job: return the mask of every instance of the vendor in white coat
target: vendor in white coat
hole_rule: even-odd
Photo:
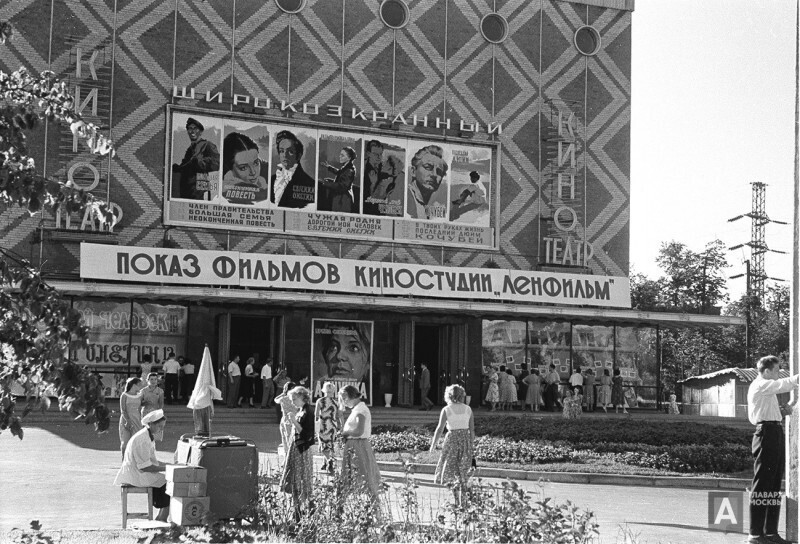
[[[167,521],[169,512],[170,498],[166,492],[165,463],[159,462],[156,456],[155,442],[163,440],[164,431],[166,420],[163,410],[159,409],[148,413],[141,420],[143,428],[132,436],[125,449],[122,465],[119,470],[114,481],[114,485],[129,485],[137,487],[153,487],[153,506],[160,509],[156,519],[160,521]]]

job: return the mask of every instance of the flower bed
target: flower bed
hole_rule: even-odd
[[[583,458],[603,457],[627,465],[683,473],[731,473],[751,469],[752,457],[749,446],[750,434],[742,429],[690,423],[673,424],[626,420],[601,422],[574,420],[497,417],[476,420],[476,433],[475,456],[477,461],[514,464],[532,464],[578,462]],[[383,453],[423,451],[429,449],[432,431],[431,424],[421,428],[403,428],[397,424],[374,428],[372,441],[375,452]]]

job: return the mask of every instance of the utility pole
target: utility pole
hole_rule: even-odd
[[[732,222],[748,216],[751,220],[751,241],[728,248],[733,251],[746,246],[750,247],[751,255],[751,291],[750,296],[757,296],[759,305],[763,307],[765,296],[765,280],[770,279],[778,281],[785,281],[780,279],[768,277],[765,271],[764,262],[764,255],[768,252],[786,254],[785,251],[770,249],[766,243],[764,227],[770,223],[789,225],[785,222],[771,219],[765,211],[765,194],[767,184],[760,182],[752,182],[752,195],[751,212],[739,215],[727,221]],[[741,273],[730,278],[742,277]]]
[[[752,199],[751,212],[737,216],[728,220],[730,222],[736,221],[744,217],[749,217],[751,221],[751,241],[731,247],[728,250],[735,250],[746,246],[750,247],[751,258],[745,261],[746,265],[746,273],[729,276],[733,279],[745,276],[747,277],[745,312],[746,316],[745,363],[749,368],[752,363],[750,359],[752,351],[752,314],[757,303],[759,308],[763,308],[765,299],[765,280],[785,281],[784,280],[767,276],[764,266],[764,255],[768,252],[785,254],[787,252],[770,249],[766,243],[764,227],[770,223],[788,225],[786,222],[770,219],[765,210],[765,196],[766,184],[761,182],[752,182]]]

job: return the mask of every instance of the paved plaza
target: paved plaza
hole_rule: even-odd
[[[26,527],[30,520],[38,519],[46,529],[120,529],[120,491],[111,483],[120,463],[116,426],[110,432],[99,436],[88,426],[62,417],[26,426],[24,440],[20,441],[7,432],[0,434],[0,528],[3,534],[15,527]],[[573,484],[544,482],[541,488],[542,493],[558,501],[570,501],[579,506],[594,511],[600,524],[601,543],[619,542],[624,528],[639,536],[638,542],[713,543],[743,542],[743,535],[707,531],[707,489],[659,488],[638,486]],[[214,430],[255,440],[261,454],[260,467],[274,466],[276,459],[274,453],[279,442],[277,425],[272,422],[260,424],[227,422],[224,429]],[[435,510],[440,501],[449,498],[449,491],[432,483],[432,475],[421,474],[419,493],[422,511]],[[164,443],[159,444],[159,459],[170,461],[175,444],[182,433],[192,430],[189,421],[174,420],[168,425]],[[384,472],[384,479],[393,486],[401,484],[403,474]],[[533,481],[519,482],[528,489],[539,489],[539,484]],[[490,483],[499,483],[497,479],[486,479]]]

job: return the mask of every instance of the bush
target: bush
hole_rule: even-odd
[[[399,452],[428,450],[430,446],[431,437],[412,431],[404,431],[402,432],[387,432],[379,434],[372,434],[370,439],[373,449],[376,453],[390,453]]]
[[[523,442],[514,442],[507,440],[483,436],[476,439],[474,452],[476,460],[482,461],[531,464],[536,463],[553,463],[569,461],[572,457],[571,449],[527,441]]]
[[[518,441],[536,439],[554,442],[562,441],[572,445],[602,442],[645,444],[657,446],[688,445],[717,445],[734,444],[748,446],[752,438],[752,432],[743,429],[689,422],[676,423],[670,422],[657,422],[626,419],[597,421],[593,419],[566,420],[561,418],[537,418],[504,416],[475,418],[475,432],[479,436],[501,437]]]

